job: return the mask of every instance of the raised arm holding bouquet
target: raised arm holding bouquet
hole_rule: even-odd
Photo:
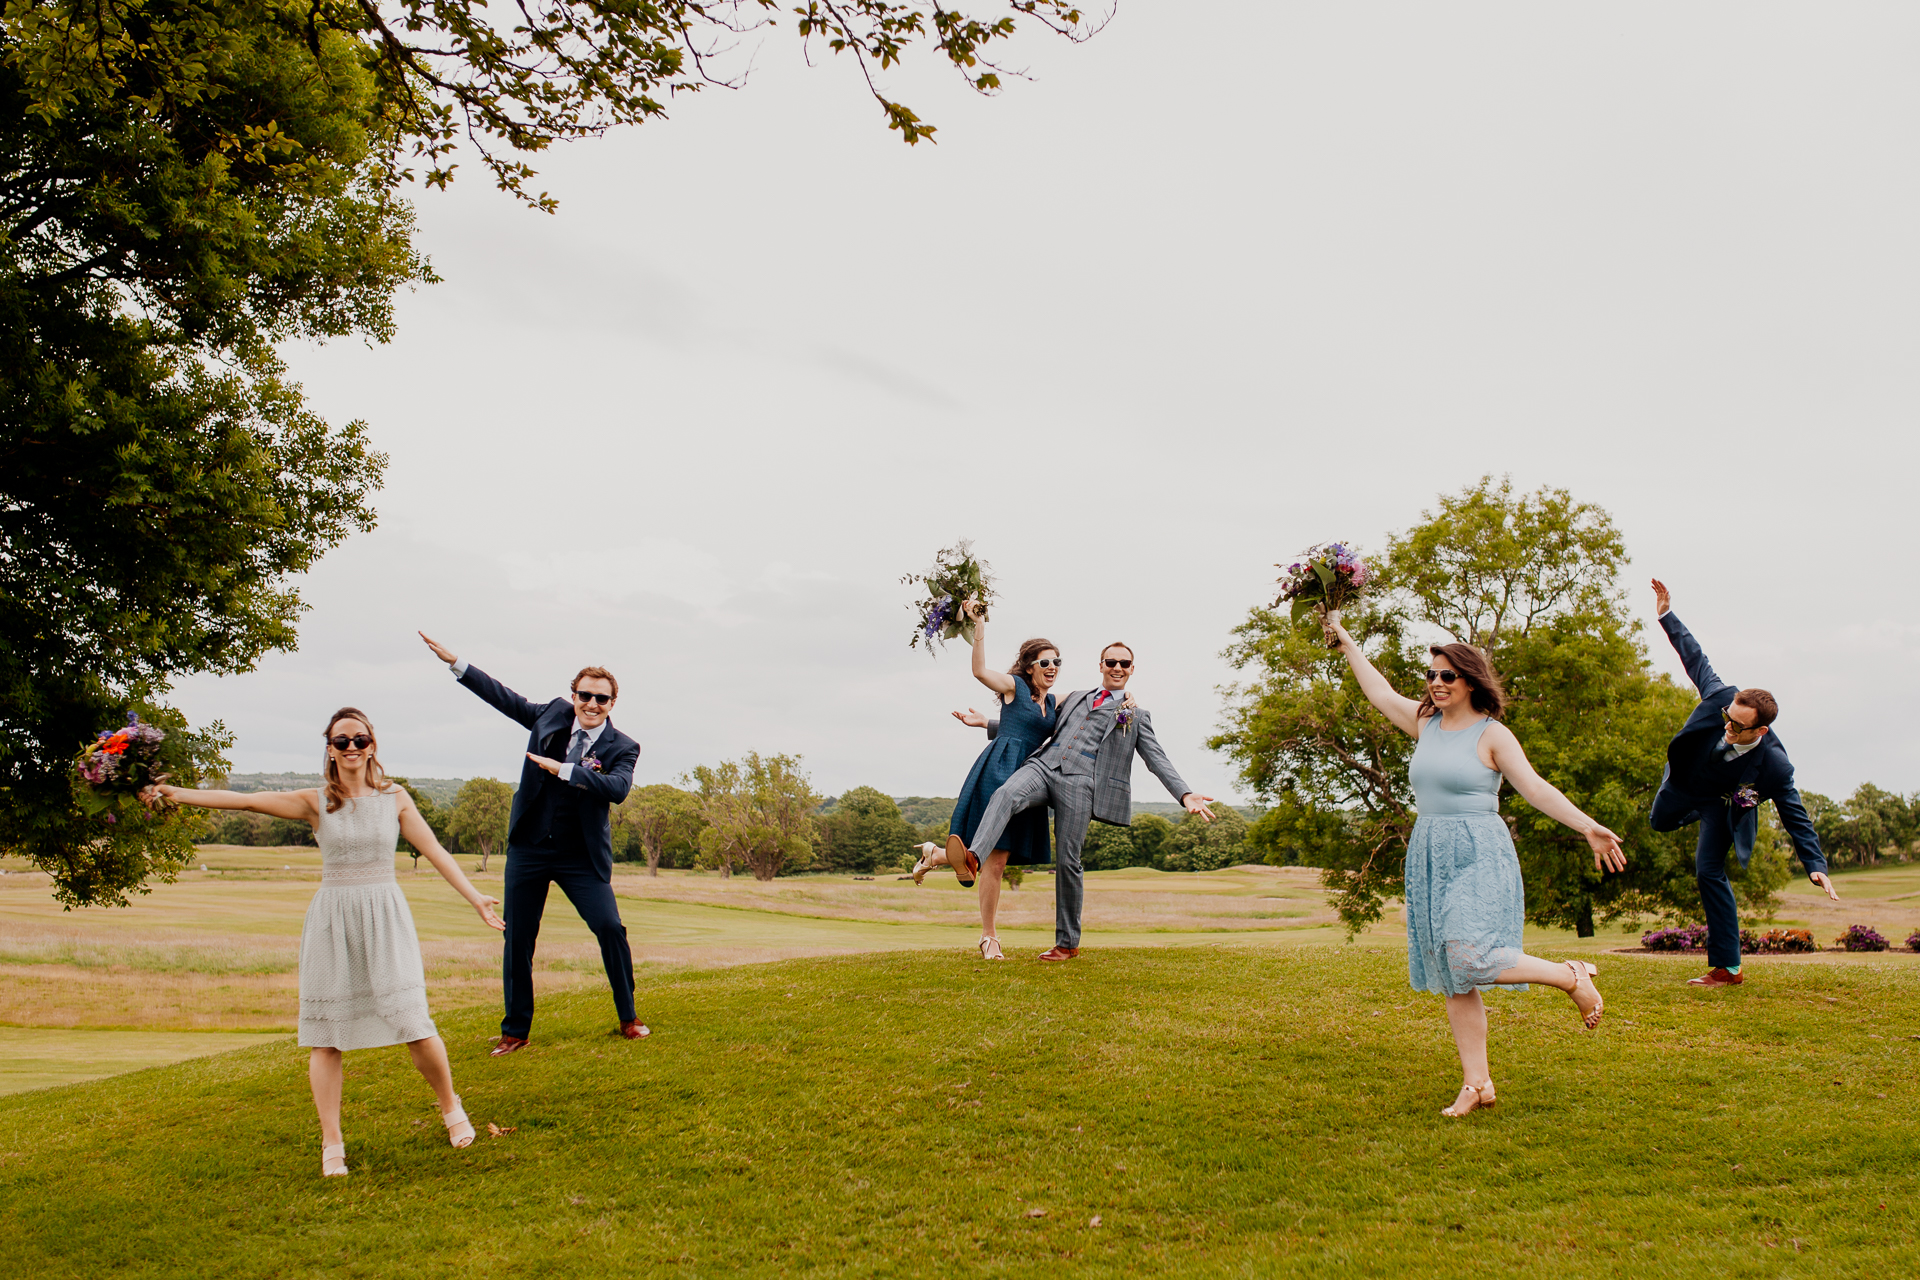
[[[1296,561],[1286,566],[1279,581],[1281,590],[1274,607],[1289,604],[1292,622],[1298,624],[1310,611],[1318,616],[1329,648],[1338,650],[1341,646],[1334,629],[1341,611],[1359,600],[1371,579],[1371,572],[1364,559],[1344,543],[1335,542],[1310,548]]]

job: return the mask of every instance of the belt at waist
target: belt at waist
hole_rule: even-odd
[[[360,885],[390,883],[397,883],[393,867],[389,865],[369,864],[371,865],[330,868],[322,867],[322,885]]]

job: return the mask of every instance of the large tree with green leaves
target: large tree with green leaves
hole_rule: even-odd
[[[704,826],[699,796],[667,784],[655,784],[632,789],[612,815],[615,826],[634,833],[646,859],[649,875],[656,876],[663,859],[672,859],[668,865],[689,865],[698,852],[700,833]]]
[[[1651,832],[1645,814],[1661,776],[1665,746],[1694,703],[1693,693],[1652,672],[1619,583],[1625,545],[1606,512],[1554,487],[1523,495],[1491,477],[1441,502],[1414,527],[1391,539],[1371,598],[1344,620],[1357,641],[1396,688],[1417,697],[1428,642],[1465,642],[1485,649],[1512,697],[1507,718],[1539,773],[1621,837],[1630,862],[1626,872],[1604,876],[1595,871],[1584,841],[1503,788],[1501,806],[1516,841],[1525,879],[1529,920],[1592,934],[1599,919],[1697,911],[1689,832],[1666,835]],[[1236,632],[1229,659],[1253,678],[1230,691],[1226,725],[1212,744],[1238,761],[1247,786],[1274,805],[1249,835],[1271,860],[1322,866],[1349,928],[1373,921],[1401,883],[1406,842],[1417,814],[1406,771],[1413,744],[1368,705],[1342,658],[1327,650],[1313,621],[1299,624],[1261,607]]]
[[[329,424],[310,412],[274,354],[286,339],[389,338],[395,291],[434,279],[412,244],[413,212],[399,192],[409,178],[444,187],[466,146],[503,190],[547,210],[527,159],[557,142],[663,116],[674,98],[729,81],[726,49],[739,34],[782,17],[777,0],[569,0],[503,9],[471,0],[0,0],[0,828],[0,846],[47,869],[67,904],[122,903],[151,877],[168,878],[191,855],[183,820],[158,813],[111,825],[77,805],[69,760],[82,742],[132,709],[158,723],[169,682],[188,672],[246,672],[268,651],[293,648],[301,602],[291,580],[351,533],[369,528],[384,464],[362,423]],[[922,45],[985,94],[1002,86],[992,53],[1025,25],[1083,39],[1094,28],[1063,0],[1006,0],[989,13],[885,0],[808,0],[792,12],[799,40],[847,55],[861,68],[888,124],[910,143],[932,139],[933,129],[875,78]],[[193,736],[185,773],[223,773],[220,729]]]
[[[468,780],[463,784],[452,808],[448,826],[463,850],[479,853],[483,872],[495,852],[504,852],[509,829],[514,787],[493,778],[477,777]]]
[[[748,754],[739,761],[696,767],[684,781],[697,789],[704,826],[699,836],[702,862],[730,876],[736,864],[745,865],[759,880],[771,880],[780,874],[806,870],[814,861],[815,813],[821,805],[798,756]]]
[[[871,787],[856,787],[841,795],[829,811],[815,818],[816,869],[827,871],[869,874],[879,869],[911,864],[913,847],[918,843],[919,831],[902,817],[899,807],[891,797]]]

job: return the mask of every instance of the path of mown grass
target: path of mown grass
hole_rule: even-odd
[[[1458,1123],[1439,1118],[1456,1071],[1438,1003],[1405,990],[1403,958],[1381,948],[1097,950],[1066,966],[970,964],[953,953],[901,953],[798,961],[661,979],[641,991],[651,1042],[611,1040],[605,995],[576,994],[544,1001],[532,1050],[498,1062],[484,1057],[491,1013],[477,1009],[441,1019],[470,1112],[515,1131],[456,1153],[446,1147],[427,1095],[397,1048],[350,1056],[347,1098],[351,1179],[323,1184],[300,1052],[278,1045],[0,1101],[0,1219],[14,1270],[38,1276],[482,1275],[510,1264],[524,1276],[985,1274],[1528,1275],[1880,1276],[1912,1270],[1920,1157],[1915,1118],[1916,974],[1890,965],[1753,966],[1750,985],[1733,993],[1689,990],[1673,964],[1615,957],[1602,964],[1610,1014],[1598,1034],[1580,1034],[1564,997],[1543,991],[1494,998],[1499,1109]]]

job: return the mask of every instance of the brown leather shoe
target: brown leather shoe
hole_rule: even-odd
[[[957,835],[950,834],[946,842],[946,851],[949,863],[963,887],[970,886],[978,876],[980,868],[979,859],[968,850],[962,838]]]
[[[1043,962],[1059,962],[1073,959],[1079,954],[1080,948],[1069,948],[1057,945],[1037,957]]]
[[[618,1034],[629,1040],[634,1040],[649,1037],[650,1029],[638,1020],[634,1019],[622,1023]]]
[[[506,1035],[502,1034],[499,1038],[495,1046],[489,1054],[494,1057],[503,1056],[517,1051],[525,1047],[530,1043],[528,1039]]]
[[[1744,979],[1742,975],[1728,972],[1724,967],[1714,967],[1705,976],[1690,979],[1687,985],[1696,985],[1706,987],[1717,987],[1743,984]]]

